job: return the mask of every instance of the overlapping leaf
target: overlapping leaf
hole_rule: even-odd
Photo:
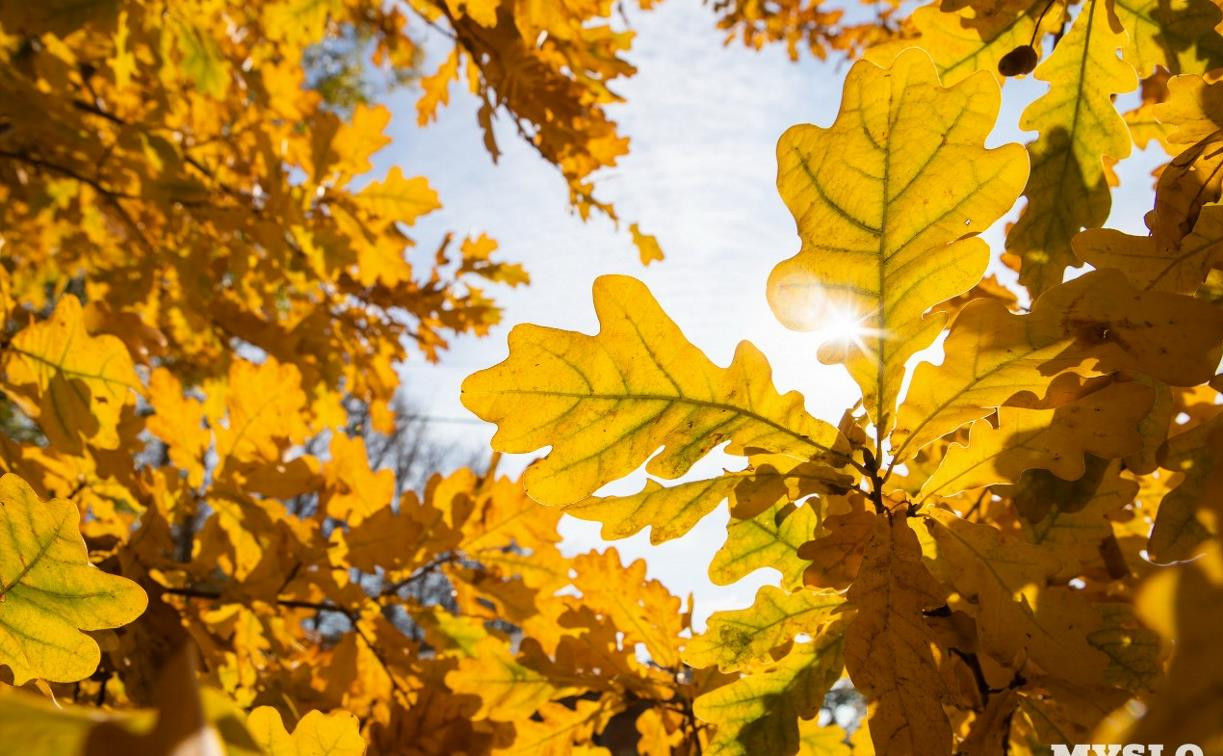
[[[70,451],[79,451],[84,443],[112,450],[120,444],[117,429],[121,412],[141,387],[126,346],[113,335],[90,336],[85,329],[80,301],[73,295],[60,298],[50,319],[24,328],[4,350],[5,381],[17,389],[14,397],[29,398],[25,405],[50,439]]]
[[[1028,147],[1032,157],[1032,173],[1024,193],[1028,203],[1007,237],[1006,248],[1023,259],[1020,280],[1035,295],[1061,282],[1065,268],[1076,263],[1070,240],[1083,228],[1099,227],[1107,217],[1112,202],[1104,160],[1119,160],[1130,154],[1131,139],[1127,125],[1113,106],[1112,96],[1133,90],[1138,83],[1132,67],[1117,56],[1127,37],[1110,11],[1110,0],[1086,0],[1067,35],[1060,40],[1053,52],[1035,71],[1035,78],[1051,83],[1049,92],[1026,108],[1020,120],[1020,128],[1039,131],[1040,137]]]
[[[857,579],[847,593],[849,605],[858,610],[846,628],[845,661],[853,685],[869,700],[868,724],[877,753],[945,753],[951,750],[952,731],[941,701],[945,686],[932,656],[930,631],[924,624],[924,612],[941,606],[946,594],[922,564],[919,542],[904,517],[879,516]]]
[[[800,633],[815,636],[822,625],[829,622],[845,602],[837,591],[803,589],[790,593],[767,584],[759,590],[752,606],[741,610],[716,612],[708,619],[706,631],[692,640],[686,647],[683,656],[685,662],[694,667],[707,667],[716,665],[725,672],[737,670],[767,658],[770,650],[792,641]]]
[[[798,718],[811,718],[820,707],[829,688],[842,675],[844,630],[838,622],[810,642],[798,644],[775,665],[721,687],[698,698],[693,706],[697,716],[717,726],[709,751],[715,754],[795,753],[799,745]]]

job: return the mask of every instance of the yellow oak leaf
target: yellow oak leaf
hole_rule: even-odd
[[[590,746],[596,734],[602,732],[607,723],[621,708],[607,698],[595,701],[577,699],[571,706],[551,702],[544,704],[534,717],[517,720],[514,724],[514,739],[511,745],[494,749],[492,754],[520,754],[526,756],[568,756],[580,754],[595,756],[606,751]]]
[[[1070,240],[1083,228],[1099,227],[1107,218],[1112,200],[1105,170],[1105,159],[1119,160],[1129,155],[1132,145],[1128,127],[1114,106],[1112,96],[1133,90],[1138,84],[1133,68],[1118,57],[1117,51],[1126,45],[1126,36],[1113,17],[1110,0],[1086,0],[1070,29],[1034,73],[1036,78],[1050,83],[1050,91],[1027,107],[1020,119],[1020,128],[1039,132],[1039,138],[1028,146],[1032,159],[1032,173],[1024,194],[1029,201],[1007,236],[1006,249],[1022,258],[1020,281],[1035,295],[1061,283],[1065,267],[1077,264]]]
[[[753,467],[741,471],[727,472],[718,477],[681,483],[668,487],[650,479],[637,495],[592,497],[562,508],[565,513],[581,519],[598,521],[604,524],[601,534],[604,539],[616,539],[630,536],[647,526],[651,527],[651,543],[658,544],[682,535],[724,500],[730,499],[732,516],[741,519],[752,518],[774,505],[797,501],[813,493],[843,490],[852,483],[852,478],[822,465],[813,463],[798,463],[785,457],[753,457]]]
[[[1198,75],[1180,75],[1172,78],[1167,82],[1168,92],[1166,100],[1154,107],[1154,116],[1168,128],[1168,140],[1174,144],[1186,145],[1197,143],[1214,135],[1223,128],[1223,82]]]
[[[643,233],[637,223],[632,223],[629,228],[634,245],[638,248],[641,263],[646,266],[655,261],[660,261],[664,259],[664,254],[656,237],[652,235]]]
[[[817,717],[810,720],[799,720],[799,756],[850,756],[855,753],[859,756],[869,756],[871,752],[869,748],[861,749],[856,745],[852,746],[847,743],[847,732],[834,722],[822,726]],[[867,729],[861,726],[861,730]]]
[[[752,605],[746,609],[716,612],[708,618],[706,631],[687,643],[683,655],[685,663],[699,668],[717,665],[724,673],[739,670],[769,658],[770,651],[793,641],[798,634],[815,636],[821,627],[833,619],[845,601],[837,591],[800,588],[792,594],[774,586],[765,585],[760,588]]]
[[[419,78],[419,83],[422,93],[416,104],[418,125],[423,126],[436,120],[439,107],[449,104],[449,90],[451,82],[457,78],[460,60],[460,51],[457,45],[433,73]]]
[[[383,226],[393,223],[403,223],[412,226],[419,217],[442,208],[436,191],[431,188],[427,179],[423,177],[406,178],[399,166],[393,166],[384,180],[370,183],[356,195],[355,201]]]
[[[217,452],[223,461],[278,461],[283,450],[291,444],[303,442],[309,433],[305,414],[306,396],[301,387],[300,371],[293,364],[283,364],[270,357],[258,366],[245,360],[235,360],[229,372],[225,403],[228,414],[220,428],[215,426]]]
[[[546,675],[519,664],[503,640],[490,636],[482,639],[476,644],[476,652],[472,657],[461,659],[456,669],[447,673],[445,677],[446,686],[456,693],[477,696],[481,703],[475,717],[504,722],[512,722],[528,718],[548,700],[565,694],[565,688],[555,686]]]
[[[603,485],[624,476],[648,460],[645,471],[660,478],[675,479],[716,446],[729,440],[731,453],[764,450],[803,460],[827,458],[834,466],[844,465],[846,446],[835,428],[808,415],[798,393],[779,394],[772,386],[769,365],[755,347],[743,341],[729,368],[719,368],[687,341],[639,280],[621,276],[602,276],[594,285],[595,308],[603,329],[595,336],[529,325],[516,326],[509,335],[510,356],[505,362],[470,376],[463,382],[462,402],[477,415],[499,426],[491,445],[500,452],[527,453],[550,444],[552,452],[528,467],[522,478],[527,492],[539,502],[557,507],[581,501]]]
[[[148,399],[155,412],[146,420],[146,428],[166,444],[170,460],[180,469],[186,471],[188,480],[192,486],[199,486],[203,481],[205,473],[205,455],[212,442],[212,433],[204,425],[204,408],[200,401],[192,397],[184,396],[183,387],[176,376],[162,367],[151,372],[148,390]]]
[[[390,507],[394,496],[394,472],[389,469],[371,469],[364,438],[352,437],[337,431],[332,436],[329,449],[331,457],[323,467],[323,475],[328,489],[321,499],[321,504],[329,516],[355,525],[376,512]]]
[[[821,534],[815,539],[802,544],[797,552],[799,557],[810,562],[803,572],[804,583],[811,586],[841,588],[847,587],[857,576],[866,550],[874,534],[876,515],[859,508],[847,513],[831,515],[821,523]]]
[[[9,667],[18,686],[35,677],[58,682],[74,682],[93,674],[101,657],[97,643],[82,631],[117,627],[132,622],[146,609],[147,596],[135,582],[104,572],[91,565],[79,529],[80,514],[74,504],[61,498],[42,502],[26,482],[12,473],[0,477],[0,614],[0,663]]]
[[[799,586],[808,562],[797,555],[797,549],[817,526],[818,514],[814,504],[796,506],[786,502],[765,510],[752,517],[744,519],[732,517],[727,526],[726,542],[714,555],[708,567],[709,579],[716,585],[730,585],[758,569],[768,567],[781,572],[781,585],[787,589]]]
[[[1219,505],[1223,494],[1223,423],[1223,418],[1216,419],[1169,438],[1161,452],[1160,467],[1180,474],[1180,479],[1161,501],[1150,536],[1148,547],[1151,559],[1160,562],[1182,561],[1193,558],[1201,544],[1212,538],[1217,538],[1223,524],[1223,506]]]
[[[1165,677],[1153,697],[1148,699],[1142,717],[1108,742],[1195,743],[1209,753],[1223,749],[1223,738],[1217,725],[1223,715],[1223,701],[1217,693],[1223,682],[1223,666],[1217,663],[1217,629],[1223,622],[1223,550],[1216,541],[1209,544],[1199,559],[1158,572],[1140,586],[1134,602],[1142,619],[1162,636],[1176,645]]]
[[[977,300],[966,305],[956,318],[944,343],[945,358],[940,366],[920,363],[914,371],[911,385],[899,410],[892,438],[894,459],[904,460],[932,441],[972,421],[988,415],[1012,397],[1027,394],[1036,399],[1043,398],[1052,379],[1061,372],[1077,367],[1085,356],[1067,348],[1066,338],[1058,338],[1037,328],[1032,316],[1013,314],[999,300]],[[1043,307],[1045,299],[1038,299],[1033,308]]]
[[[28,326],[15,335],[4,352],[5,380],[14,388],[13,395],[39,423],[44,432],[53,443],[67,451],[79,452],[85,443],[104,449],[116,449],[120,442],[118,428],[121,411],[142,389],[127,349],[119,338],[110,335],[90,336],[85,330],[80,301],[74,295],[61,296],[49,320]]]
[[[1192,294],[1199,289],[1212,269],[1223,266],[1223,206],[1211,204],[1202,207],[1191,232],[1183,237],[1166,238],[1162,235],[1137,236],[1110,229],[1090,229],[1080,233],[1073,240],[1072,246],[1079,257],[1097,268],[1113,268],[1123,271],[1129,280],[1143,290]]]
[[[674,667],[680,662],[675,640],[683,628],[679,598],[672,595],[659,581],[646,579],[647,564],[641,558],[623,567],[616,548],[608,548],[603,553],[593,552],[576,556],[570,564],[577,574],[572,583],[582,593],[582,603],[610,617],[624,637],[626,643],[643,643],[654,662],[665,667]]]
[[[984,71],[944,89],[927,53],[908,49],[886,70],[865,61],[855,64],[846,78],[841,112],[831,128],[801,125],[788,129],[777,145],[779,192],[796,219],[802,250],[773,269],[768,285],[769,303],[781,322],[791,328],[816,331],[834,321],[846,328],[821,347],[821,361],[844,362],[861,389],[868,412],[882,431],[890,429],[907,359],[932,342],[947,318],[943,313],[924,316],[930,308],[968,290],[980,280],[990,257],[986,244],[973,236],[989,226],[1014,203],[1027,177],[1027,157],[1017,144],[987,150],[983,143],[995,123],[1000,97],[997,83]]]
[[[941,754],[951,752],[952,732],[940,700],[945,687],[931,652],[931,635],[922,613],[944,604],[945,593],[921,562],[920,543],[903,516],[883,515],[876,517],[875,528],[858,575],[847,594],[848,604],[858,610],[846,628],[845,664],[855,688],[868,700],[868,723],[875,750],[881,753]]]
[[[715,753],[747,756],[753,754],[795,753],[799,746],[799,720],[812,718],[819,709],[829,688],[842,675],[844,630],[840,623],[834,623],[809,642],[799,643],[777,663],[699,696],[693,706],[696,717],[717,727],[710,750]]]
[[[1000,531],[990,525],[971,523],[946,510],[932,508],[924,521],[938,547],[929,564],[931,570],[945,578],[966,601],[978,624],[980,641],[984,650],[1005,665],[1024,660],[1028,647],[1040,643],[1032,636],[1050,631],[1035,622],[1024,589],[1043,586],[1048,578],[1057,573],[1061,566],[1059,559],[1050,550],[1014,539],[1004,539]]]
[[[1037,495],[1047,508],[1045,516],[1021,520],[1023,531],[1028,541],[1056,554],[1063,566],[1054,577],[1059,580],[1067,581],[1094,568],[1100,574],[1112,577],[1124,577],[1128,572],[1122,558],[1110,550],[1115,546],[1113,529],[1110,518],[1134,499],[1139,487],[1136,482],[1120,476],[1120,463],[1114,462],[1106,467],[1080,502],[1073,489],[1066,491],[1066,485],[1073,486],[1086,478],[1070,483],[1051,475],[1045,476],[1055,486],[1038,490]]]
[[[1173,385],[1193,385],[1207,380],[1217,365],[1223,337],[1223,318],[1215,307],[1191,298],[1168,293],[1135,289],[1117,269],[1092,272],[1052,289],[1036,300],[1029,315],[1011,314],[1001,302],[984,300],[966,305],[957,318],[944,345],[945,357],[942,365],[919,364],[900,410],[893,439],[895,459],[904,460],[935,439],[1014,400],[1041,400],[1055,376],[1071,370],[1084,375],[1107,370],[1136,370]]]
[[[952,12],[939,2],[915,10],[910,19],[920,33],[920,45],[930,53],[945,85],[952,85],[981,70],[997,72],[1000,60],[1014,49],[1028,44],[1050,30],[1059,28],[1064,12],[1059,4],[1051,5],[1045,0],[1002,0],[992,3],[968,3]]]
[[[1113,0],[1113,10],[1128,36],[1122,51],[1125,60],[1132,65],[1141,79],[1152,75],[1158,66],[1174,74],[1204,73],[1223,64],[1223,41],[1215,31],[1223,16],[1215,4],[1206,0]]]
[[[360,734],[359,720],[351,712],[339,711],[328,714],[315,710],[309,711],[298,722],[292,733],[287,731],[277,710],[270,706],[260,706],[251,711],[247,718],[247,727],[256,743],[269,756],[361,756],[365,751],[365,743]]]
[[[1193,298],[1164,292],[1136,290],[1119,270],[1106,269],[1090,272],[1046,293],[1033,308],[1033,330],[1044,335],[1039,340],[1070,336],[1083,355],[1097,360],[1099,370],[1137,370],[1174,386],[1193,386],[1210,379],[1223,351],[1223,315],[1218,308]]]
[[[1123,457],[1141,448],[1142,442],[1137,430],[1150,405],[1153,396],[1150,387],[1137,383],[1114,383],[1055,409],[1002,408],[998,412],[997,428],[980,420],[972,427],[967,446],[952,445],[938,468],[923,485],[918,500],[923,501],[932,495],[946,496],[988,485],[1017,480],[1024,471],[1035,468],[1046,469],[1064,480],[1077,480],[1086,470],[1084,455],[1088,453],[1108,459]]]

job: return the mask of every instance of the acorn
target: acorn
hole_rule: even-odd
[[[999,60],[998,70],[1001,75],[1008,77],[1028,74],[1033,71],[1036,66],[1038,59],[1036,50],[1030,45],[1025,44],[1014,48]]]

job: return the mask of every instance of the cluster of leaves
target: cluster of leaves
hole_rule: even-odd
[[[761,589],[750,608],[716,613],[680,654],[687,665],[734,680],[699,696],[693,706],[717,753],[791,753],[801,750],[828,688],[845,674],[867,701],[870,741],[855,746],[890,754],[1047,753],[1052,743],[1195,743],[1209,751],[1223,749],[1223,677],[1207,643],[1223,605],[1223,541],[1219,533],[1223,414],[1218,369],[1223,349],[1221,189],[1223,87],[1210,72],[1218,9],[1087,0],[1075,9],[1043,1],[1031,7],[1010,3],[936,3],[912,15],[920,35],[876,47],[848,72],[839,116],[830,127],[794,126],[778,142],[778,189],[796,221],[802,250],[773,269],[766,292],[774,313],[787,328],[820,332],[819,358],[846,368],[863,395],[835,426],[807,414],[801,395],[774,390],[767,361],[748,341],[740,344],[728,368],[718,367],[687,341],[642,283],[628,277],[602,277],[594,285],[597,335],[520,325],[510,333],[508,360],[466,379],[462,401],[480,417],[498,425],[494,449],[523,454],[550,447],[522,476],[528,496],[574,516],[601,522],[607,539],[649,529],[655,543],[679,536],[725,500],[730,504],[727,542],[708,569],[714,583],[729,583],[764,565],[780,571],[781,583]],[[1146,237],[1096,228],[1108,213],[1110,165],[1144,139],[1158,138],[1176,157],[1160,171]],[[1041,132],[1031,146],[984,147],[1001,103],[996,67],[1024,69],[1037,55],[1010,51],[1070,23],[1034,74],[1051,88],[1025,111],[1021,125]],[[1028,199],[1002,253],[1031,293],[1031,306],[986,273],[991,251],[979,235],[1022,197]],[[680,479],[715,447],[745,459],[744,467],[701,480]],[[597,491],[643,466],[649,480],[637,495],[603,496]],[[1143,106],[1123,119],[1111,96],[1136,86],[1135,69],[1145,75]],[[941,338],[941,364],[914,359]],[[1079,260],[1092,267],[1064,282],[1064,268]]]
[[[452,334],[481,334],[500,317],[484,286],[527,282],[521,266],[496,260],[497,242],[485,236],[441,240],[435,253],[418,255],[407,227],[441,206],[427,180],[400,171],[361,183],[385,144],[390,111],[359,96],[328,99],[327,71],[311,71],[331,41],[371,54],[359,64],[410,77],[423,57],[414,34],[438,28],[455,40],[454,52],[440,72],[421,79],[420,119],[432,119],[460,69],[477,98],[490,151],[494,116],[505,116],[569,181],[577,209],[612,208],[593,199],[590,176],[627,147],[604,112],[611,79],[633,73],[621,57],[632,35],[610,29],[606,4],[462,2],[124,2],[7,3],[0,7],[0,537],[0,729],[35,752],[166,752],[189,735],[236,753],[387,753],[519,750],[586,740],[622,713],[656,709],[645,732],[659,744],[697,737],[691,703],[705,682],[680,668],[677,648],[688,625],[678,600],[612,552],[567,559],[557,549],[557,512],[538,507],[509,479],[463,469],[413,489],[415,426],[396,410],[397,366],[410,342],[428,359],[437,359]],[[632,227],[644,256],[661,257],[655,239]],[[648,644],[654,663],[637,658],[638,643]]]
[[[775,391],[766,358],[746,341],[723,369],[688,342],[639,281],[613,276],[596,281],[597,336],[522,325],[510,334],[510,358],[464,383],[465,405],[499,427],[494,448],[517,454],[552,448],[517,481],[463,468],[414,490],[403,450],[416,441],[393,403],[405,339],[435,360],[453,333],[484,333],[500,314],[480,287],[527,281],[486,236],[445,240],[418,262],[406,226],[441,205],[426,180],[394,170],[361,187],[390,115],[359,94],[328,100],[308,67],[330,40],[357,41],[375,67],[409,78],[424,56],[410,29],[438,29],[452,44],[437,70],[420,79],[419,121],[432,121],[456,79],[472,90],[490,153],[499,113],[566,178],[574,208],[614,215],[591,181],[628,148],[606,111],[632,35],[610,24],[611,3],[516,0],[83,2],[0,5],[0,422],[0,731],[45,752],[163,752],[189,738],[235,753],[571,752],[601,748],[649,753],[1042,753],[1050,742],[1189,742],[1219,748],[1223,682],[1209,646],[1223,601],[1220,404],[1223,87],[1213,75],[1221,12],[1205,0],[1123,5],[1119,0],[944,2],[850,26],[812,2],[714,2],[723,28],[750,43],[867,52],[848,74],[841,113],[832,127],[796,126],[780,139],[778,189],[797,222],[802,250],[775,268],[767,294],[778,319],[797,330],[850,321],[850,330],[820,345],[821,360],[845,365],[864,396],[835,426],[809,415],[799,394]],[[599,521],[609,539],[649,529],[655,542],[680,536],[725,500],[733,516],[709,578],[727,585],[764,566],[781,573],[746,609],[716,613],[694,634],[688,606],[612,550],[566,558],[558,549],[561,514]],[[1177,157],[1160,172],[1146,237],[1104,230],[1115,161],[1154,139]],[[1030,146],[983,147],[998,115],[999,79],[1031,68],[1051,88],[1020,121],[1040,134]],[[977,236],[1024,195],[1029,199],[1001,254],[1031,293],[1031,306],[985,273],[991,252]],[[813,717],[843,675],[869,702],[868,723],[851,739]],[[674,483],[718,447],[746,460],[740,470]],[[651,479],[637,495],[604,496],[598,490],[644,466]],[[1114,101],[1142,78],[1141,106],[1122,115]],[[661,257],[656,239],[630,226],[644,262]],[[942,364],[913,362],[942,337]],[[1082,261],[1093,269],[1063,283],[1065,267]]]

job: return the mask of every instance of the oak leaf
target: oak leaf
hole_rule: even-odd
[[[758,591],[752,606],[739,610],[715,612],[708,618],[706,631],[687,643],[683,656],[684,662],[694,667],[718,666],[724,672],[739,670],[768,658],[770,651],[793,641],[798,634],[816,635],[821,626],[831,621],[845,602],[837,591],[804,589],[789,593],[776,587],[765,585]]]
[[[365,742],[359,733],[359,722],[352,713],[340,711],[328,714],[315,710],[307,712],[297,723],[292,733],[287,731],[277,710],[270,706],[260,706],[251,711],[247,718],[247,727],[256,743],[269,756],[361,756],[365,751]]]
[[[75,505],[61,498],[42,502],[26,482],[14,474],[0,476],[0,542],[0,663],[9,666],[16,684],[23,684],[34,677],[69,683],[90,676],[98,665],[100,654],[97,643],[82,631],[117,627],[131,622],[144,612],[148,600],[143,590],[131,580],[103,572],[90,564],[79,529],[80,515]]]
[[[16,389],[13,397],[20,399],[30,415],[37,419],[50,440],[67,451],[80,451],[85,443],[101,448],[114,449],[119,445],[118,425],[122,411],[142,389],[126,347],[117,337],[104,334],[92,338],[85,330],[80,301],[74,295],[60,297],[49,320],[28,326],[13,337],[5,352],[5,380]]]
[[[551,444],[551,453],[529,466],[522,479],[529,495],[548,505],[565,505],[580,501],[606,483],[624,476],[648,460],[646,472],[664,478],[677,478],[717,445],[729,440],[734,450],[765,450],[802,460],[827,458],[836,466],[843,464],[843,445],[835,428],[807,414],[797,393],[781,395],[772,387],[768,365],[755,347],[742,342],[729,368],[719,368],[687,341],[639,281],[621,276],[601,276],[594,285],[595,308],[603,329],[595,336],[528,325],[517,326],[509,335],[510,355],[505,362],[466,378],[461,395],[466,407],[499,427],[491,444],[500,451],[523,454]]]
[[[778,190],[797,221],[802,250],[773,270],[769,280],[769,302],[775,314],[788,328],[817,330],[830,318],[847,321],[856,334],[822,345],[820,357],[824,362],[844,362],[863,392],[865,405],[878,427],[890,429],[907,358],[931,343],[945,321],[945,314],[923,317],[928,309],[973,287],[989,262],[985,242],[971,237],[988,227],[1013,204],[1027,176],[1026,156],[1017,144],[987,150],[983,145],[997,115],[1000,91],[990,75],[981,72],[948,89],[940,86],[934,66],[924,51],[908,50],[886,70],[862,61],[848,72],[839,117],[829,129],[805,124],[790,128],[778,141]]]
[[[867,698],[870,734],[876,751],[883,753],[945,753],[951,750],[952,731],[941,701],[945,687],[931,651],[932,635],[924,623],[924,613],[944,605],[945,593],[921,562],[921,548],[905,517],[885,514],[875,517],[875,528],[858,576],[847,593],[848,606],[857,610],[846,629],[845,664],[854,686]]]
[[[813,717],[822,704],[827,691],[841,675],[843,666],[844,627],[839,623],[834,623],[809,642],[799,643],[777,663],[698,697],[693,705],[696,716],[717,726],[716,733],[710,747],[714,754],[796,753],[799,746],[799,720]]]
[[[1116,54],[1126,43],[1126,36],[1113,15],[1110,0],[1086,0],[1065,37],[1033,73],[1036,78],[1050,83],[1050,91],[1027,107],[1020,118],[1020,128],[1038,131],[1041,136],[1028,146],[1032,157],[1032,172],[1023,196],[1029,201],[1007,236],[1006,249],[1022,258],[1020,281],[1035,295],[1061,282],[1065,268],[1077,263],[1070,241],[1081,229],[1100,226],[1108,216],[1111,200],[1104,160],[1119,160],[1129,155],[1132,141],[1126,124],[1116,110],[1111,97],[1133,90],[1138,83],[1133,68]]]

